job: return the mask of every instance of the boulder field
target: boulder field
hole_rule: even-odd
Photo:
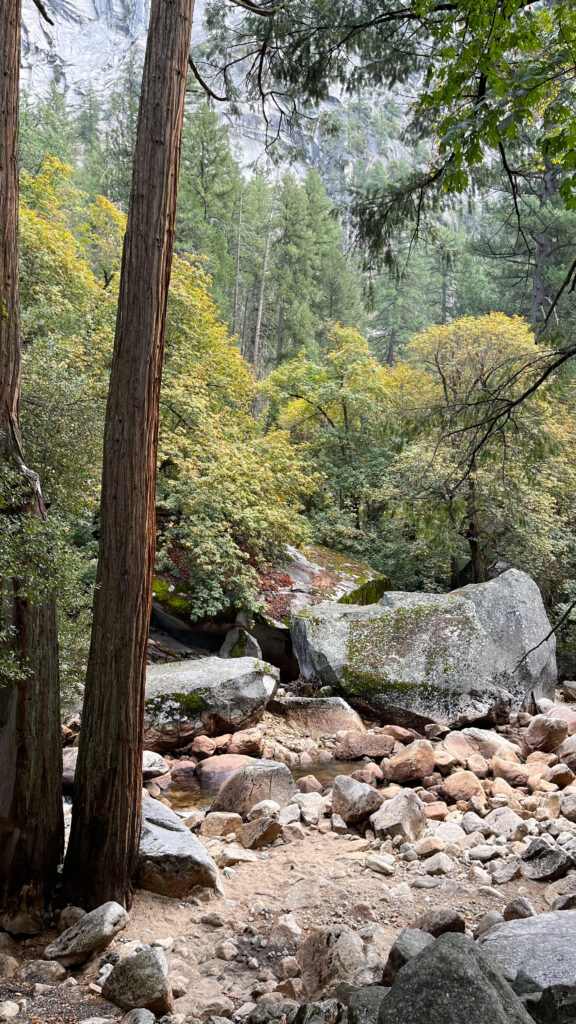
[[[284,691],[275,668],[254,657],[211,658],[151,667],[148,674],[141,839],[131,911],[111,902],[87,914],[75,906],[55,910],[45,937],[18,941],[0,931],[0,1021],[173,1024],[481,1024],[575,1024],[576,1013],[576,706],[569,701],[574,683],[555,690],[554,649],[537,589],[523,574],[510,571],[493,582],[446,596],[387,593],[379,605],[318,605],[294,618],[303,675],[333,689],[317,697]],[[342,653],[345,636],[358,641],[367,672],[351,685]],[[64,728],[64,788],[73,787],[78,717]],[[404,686],[390,689],[391,672]]]
[[[289,697],[278,691],[255,727],[216,736],[196,735],[182,755],[147,753],[143,762],[143,822],[136,895],[130,913],[111,903],[85,916],[79,908],[65,907],[43,944],[17,943],[0,932],[0,1020],[151,1023],[274,1024],[415,1024],[571,1024],[576,1018],[576,774],[567,763],[576,729],[573,704],[541,698],[535,712],[510,711],[504,723],[451,729],[428,723],[420,730],[362,720],[342,698],[323,698],[314,711],[315,698]],[[217,790],[197,804],[181,805],[184,786],[201,775],[197,768],[228,760],[229,771]]]

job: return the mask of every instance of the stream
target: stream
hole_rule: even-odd
[[[177,787],[171,787],[165,791],[165,795],[170,801],[173,807],[177,812],[181,813],[209,805],[213,800],[215,792],[201,786],[198,779],[194,776],[185,783],[179,782]],[[295,781],[309,775],[314,775],[323,786],[329,786],[337,775],[350,775],[361,766],[361,761],[332,760],[327,762],[311,762],[305,765],[290,766],[291,773]]]

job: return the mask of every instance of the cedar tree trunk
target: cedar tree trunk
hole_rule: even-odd
[[[133,176],[123,257],[114,349],[105,426],[99,558],[92,633],[74,792],[72,830],[65,865],[66,880],[74,899],[87,908],[112,899],[129,906],[140,837],[145,668],[155,553],[155,498],[159,404],[167,304],[172,257],[184,105],[194,0],[152,0],[135,150]]]
[[[6,472],[4,500],[0,515],[11,518],[11,531],[21,542],[18,576],[0,580],[0,926],[15,933],[32,933],[43,928],[42,916],[52,891],[63,846],[63,817],[61,787],[61,743],[56,606],[49,579],[44,580],[45,592],[34,595],[27,593],[26,521],[35,516],[41,521],[46,518],[37,475],[24,464],[19,415],[21,380],[21,341],[18,230],[18,113],[21,13],[21,0],[0,0],[0,457]]]

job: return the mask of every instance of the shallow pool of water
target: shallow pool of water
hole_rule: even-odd
[[[175,809],[181,811],[204,807],[210,804],[214,798],[215,793],[201,786],[197,777],[193,777],[166,790],[165,794]],[[333,760],[326,762],[314,762],[304,765],[289,766],[295,781],[309,775],[314,775],[323,786],[330,785],[337,775],[349,775],[356,770],[361,767],[362,762]]]

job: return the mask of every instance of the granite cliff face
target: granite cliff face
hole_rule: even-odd
[[[22,82],[33,92],[44,92],[53,78],[65,86],[72,96],[81,97],[88,85],[92,85],[99,95],[103,96],[119,78],[123,67],[132,51],[138,63],[142,60],[145,44],[150,0],[49,0],[47,6],[54,22],[53,27],[43,20],[31,0],[23,0],[22,65]]]
[[[53,79],[64,88],[72,105],[79,103],[90,87],[103,102],[122,79],[123,69],[131,58],[138,73],[143,62],[150,5],[150,0],[44,0],[55,25],[50,25],[42,19],[32,0],[23,0],[22,63],[22,84],[33,95],[45,93]],[[352,174],[354,161],[359,155],[366,166],[380,159],[404,159],[409,155],[397,136],[385,140],[379,137],[374,116],[386,102],[384,94],[370,97],[363,110],[356,113],[363,140],[361,152],[353,154],[348,151],[346,130],[338,142],[331,138],[329,151],[325,153],[322,138],[314,136],[302,141],[296,131],[283,141],[299,148],[298,154],[291,152],[294,170],[302,172],[309,166],[317,166],[328,178],[335,174],[346,178]],[[266,147],[266,130],[260,111],[246,105],[233,115],[223,104],[217,112],[228,124],[238,158],[247,167],[263,159]],[[203,39],[205,0],[196,0],[192,38],[193,47]],[[323,109],[337,115],[344,111],[344,98],[337,88],[325,103]]]

